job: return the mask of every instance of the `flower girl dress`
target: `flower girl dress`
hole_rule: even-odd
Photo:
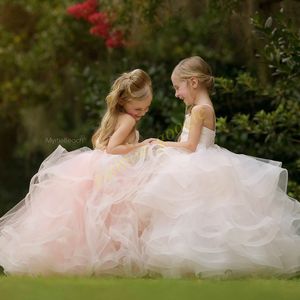
[[[215,131],[203,126],[197,150],[192,154],[172,148],[161,148],[157,168],[145,186],[135,196],[133,201],[137,206],[137,211],[141,220],[147,220],[141,238],[143,260],[145,269],[155,274],[161,274],[165,277],[181,277],[187,275],[194,275],[202,277],[236,275],[283,275],[292,276],[300,270],[300,203],[286,194],[288,170],[281,168],[281,162],[263,159],[234,153],[215,144]],[[186,141],[188,137],[191,116],[186,114],[183,130],[179,140]]]
[[[80,275],[157,276],[172,277],[199,276],[206,277],[230,274],[295,275],[300,269],[300,203],[286,194],[287,172],[279,162],[234,153],[215,144],[215,131],[203,126],[197,150],[192,153],[174,148],[152,145],[142,147],[126,155],[112,155],[85,147],[69,152],[60,146],[47,157],[31,180],[29,190],[25,198],[0,219],[0,263],[6,274],[47,275],[51,274]],[[185,141],[188,136],[190,116],[186,115],[180,141]]]

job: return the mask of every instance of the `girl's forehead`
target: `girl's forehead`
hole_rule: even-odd
[[[150,105],[152,101],[152,95],[148,95],[148,96],[141,100],[132,100],[131,99],[130,104],[135,107],[140,107],[142,108],[150,106]]]
[[[171,76],[171,80],[174,84],[174,82],[178,82],[179,80],[178,76],[177,76],[173,73]]]
[[[180,85],[181,83],[185,81],[185,80],[180,79],[177,75],[172,74],[171,79],[171,80],[174,86],[175,85]]]

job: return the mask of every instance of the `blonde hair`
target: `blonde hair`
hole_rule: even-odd
[[[197,56],[194,56],[187,58],[180,61],[176,66],[173,71],[172,75],[176,75],[179,79],[183,80],[188,79],[192,77],[194,77],[198,79],[200,84],[201,84],[209,91],[213,90],[214,82],[214,77],[212,76],[212,72],[210,67],[201,57]]]
[[[123,112],[123,105],[130,101],[135,100],[142,100],[146,98],[149,94],[152,95],[152,85],[150,77],[147,73],[140,69],[135,69],[133,71],[121,74],[114,82],[109,93],[106,98],[107,110],[101,121],[100,125],[93,135],[92,138],[92,142],[93,148],[105,149],[109,141],[109,139],[113,133],[117,124],[117,120],[120,113]]]

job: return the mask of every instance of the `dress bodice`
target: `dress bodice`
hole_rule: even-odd
[[[215,141],[215,137],[216,133],[215,131],[203,126],[201,132],[200,139],[198,144],[198,148],[201,147],[207,148],[213,145]],[[183,126],[182,132],[180,136],[180,141],[182,141],[183,142],[188,140],[189,128],[190,128],[191,116],[188,114],[186,114],[185,119]]]

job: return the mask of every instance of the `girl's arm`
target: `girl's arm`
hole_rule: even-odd
[[[117,129],[110,138],[108,144],[106,148],[106,152],[109,154],[126,154],[133,150],[145,145],[145,143],[127,144],[123,144],[128,137],[129,135],[132,131],[136,123],[135,119],[129,115],[125,114],[119,117],[119,126]]]
[[[200,105],[198,105],[194,107],[193,108],[191,112],[191,117],[189,133],[188,140],[185,142],[162,142],[164,141],[157,142],[153,142],[169,147],[173,147],[182,149],[187,150],[193,153],[196,149],[200,139],[200,136],[204,121],[206,112],[206,108]]]

